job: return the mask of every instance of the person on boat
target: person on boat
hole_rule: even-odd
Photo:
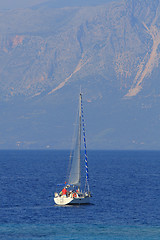
[[[79,188],[75,191],[78,193],[80,193],[80,188]]]
[[[66,187],[62,189],[62,195],[67,195],[67,191]]]

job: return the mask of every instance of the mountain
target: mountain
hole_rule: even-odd
[[[0,148],[70,148],[74,118],[77,104],[80,84],[82,88],[86,115],[88,134],[88,147],[102,149],[159,149],[160,144],[159,135],[159,128],[160,114],[159,105],[160,87],[159,83],[160,41],[160,1],[138,0],[114,1],[85,1],[71,0],[67,1],[50,1],[24,9],[20,9],[0,12],[0,104],[2,112],[0,119],[1,134],[0,141]]]
[[[68,1],[64,0],[58,1],[60,0],[51,0],[46,2],[45,2],[32,6],[32,9],[45,8],[56,8],[73,7],[80,7],[93,6],[97,6],[102,5],[108,3],[113,1],[111,0],[86,0],[88,1],[84,0],[80,0],[82,1],[76,0],[70,0]],[[116,1],[118,0],[114,0]]]

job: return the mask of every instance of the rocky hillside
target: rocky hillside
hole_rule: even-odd
[[[131,0],[127,1],[117,2],[104,5],[96,6],[49,8],[49,4],[40,5],[31,9],[23,9],[5,12],[1,12],[0,17],[0,67],[1,97],[9,97],[18,95],[31,96],[36,96],[42,94],[49,94],[53,93],[67,84],[84,79],[88,79],[87,81],[98,75],[99,80],[105,84],[113,85],[113,87],[123,90],[122,95],[129,97],[136,96],[145,86],[154,69],[158,67],[160,55],[159,51],[160,37],[160,28],[159,24],[160,12],[160,5],[159,0],[151,1],[145,1]]]
[[[1,128],[6,123],[0,142],[4,148],[9,141],[12,148],[16,142],[23,142],[24,147],[34,143],[34,147],[40,147],[51,143],[52,141],[55,148],[66,147],[68,131],[65,139],[63,130],[61,138],[56,123],[56,115],[62,124],[65,116],[60,112],[66,108],[65,117],[67,124],[71,121],[68,115],[72,113],[75,98],[80,85],[83,87],[86,104],[95,103],[87,106],[89,114],[88,119],[91,123],[93,114],[98,109],[100,115],[95,117],[95,121],[90,125],[89,134],[91,140],[90,147],[107,148],[141,148],[140,144],[145,148],[153,148],[159,146],[158,133],[153,126],[159,126],[159,101],[160,91],[159,78],[160,72],[159,68],[160,58],[160,1],[141,0],[107,1],[80,1],[82,2],[70,0],[66,6],[66,1],[59,1],[55,0],[26,9],[20,9],[0,12],[0,100],[6,104],[11,104],[4,107],[4,111],[1,117]],[[52,123],[53,132],[50,136],[50,123],[42,132],[41,124],[45,125],[49,118]],[[17,125],[25,126],[29,126],[28,133]],[[41,129],[37,128],[32,137],[34,127],[38,125]],[[150,120],[142,128],[146,118]],[[10,110],[10,114],[5,112],[6,107]],[[59,134],[59,141],[53,138]],[[15,126],[10,120],[13,116]],[[51,108],[55,114],[50,115]],[[96,131],[93,141],[93,130]],[[67,109],[66,104],[72,105]],[[126,131],[126,127],[133,130]],[[145,135],[149,128],[150,132]],[[26,124],[26,119],[30,119]]]

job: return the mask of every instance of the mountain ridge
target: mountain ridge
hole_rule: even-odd
[[[41,17],[43,10],[20,10],[20,15],[17,14],[18,18],[22,18],[22,14],[27,11],[26,16],[31,20],[29,21],[24,19],[27,25],[24,28],[23,24],[18,27],[18,32],[15,34],[9,31],[9,34],[3,35],[3,27],[2,25],[1,44],[1,48],[5,53],[10,52],[10,57],[13,52],[12,50],[17,50],[17,58],[18,56],[18,50],[30,52],[32,47],[34,49],[37,60],[34,58],[30,59],[28,58],[33,56],[27,56],[29,61],[36,65],[38,60],[39,65],[43,64],[38,56],[42,55],[45,59],[45,52],[48,50],[46,46],[50,47],[49,51],[54,55],[48,55],[50,67],[46,67],[46,68],[39,78],[38,84],[41,86],[44,78],[48,85],[52,85],[52,81],[48,81],[50,75],[51,77],[53,68],[55,68],[57,56],[60,58],[58,64],[64,66],[65,70],[69,74],[64,74],[63,79],[70,79],[81,66],[85,66],[87,61],[91,63],[94,57],[93,52],[99,61],[97,63],[95,58],[92,66],[101,65],[97,72],[101,72],[101,68],[105,63],[104,58],[108,57],[106,54],[102,53],[102,51],[106,51],[113,60],[115,64],[113,67],[116,74],[124,78],[129,82],[127,77],[134,74],[135,77],[132,76],[132,83],[129,83],[131,87],[126,94],[127,98],[136,95],[142,88],[141,86],[144,78],[148,76],[152,71],[151,65],[156,65],[155,59],[160,57],[156,54],[159,43],[159,31],[157,26],[158,12],[152,11],[150,10],[153,16],[149,20],[145,16],[143,12],[134,13],[134,6],[134,1],[130,1],[130,5],[133,4],[133,8],[131,12],[129,12],[127,6],[129,4],[127,0],[127,3],[125,2],[110,4],[102,6],[77,8],[53,9],[50,10]],[[31,24],[32,38],[27,30],[33,17],[38,24]],[[71,58],[64,48],[66,42],[68,45],[68,51],[72,53]],[[138,71],[132,74],[132,68],[135,64]],[[60,55],[63,50],[63,57],[68,59],[64,64],[63,59]],[[139,53],[136,53],[134,41],[139,49]],[[147,40],[146,45],[142,44],[143,39]],[[10,20],[11,20],[17,11],[13,11],[13,15]],[[20,30],[22,26],[27,32]],[[74,69],[72,67],[76,61],[77,63]],[[142,16],[144,21],[137,19]],[[52,27],[54,22],[55,21],[57,26]],[[30,84],[28,84],[25,89],[28,89]],[[6,25],[5,21],[2,21],[4,25],[5,27]],[[146,48],[150,48],[149,51],[146,52]],[[70,61],[72,65],[66,65]],[[33,76],[32,69],[29,69]],[[13,32],[16,31],[11,26]],[[127,70],[127,64],[130,69]],[[113,29],[116,33],[114,36]],[[38,17],[36,21],[36,13]],[[41,24],[43,23],[45,18],[45,24]],[[147,26],[150,22],[151,26]],[[57,80],[60,76],[56,76]],[[133,17],[134,19],[134,27],[133,24]],[[110,7],[108,12],[108,5]],[[49,24],[47,28],[47,21]],[[138,60],[142,58],[141,62]],[[129,64],[128,60],[132,62]],[[21,73],[25,76],[24,72]]]
[[[69,148],[73,120],[76,107],[75,99],[77,99],[80,84],[82,86],[89,125],[89,148],[114,149],[158,149],[160,144],[159,137],[159,104],[160,88],[158,83],[159,79],[160,45],[160,27],[159,23],[160,15],[160,1],[157,0],[153,3],[149,1],[130,0],[126,1],[112,2],[97,6],[69,7],[49,8],[49,5],[39,5],[33,8],[14,10],[0,13],[0,102],[3,114],[0,118],[1,122],[1,129],[0,148],[18,148],[44,148],[49,145],[53,148]]]

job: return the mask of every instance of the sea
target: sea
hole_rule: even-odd
[[[160,240],[160,151],[88,151],[89,179],[91,194],[92,192],[91,204],[87,205],[69,206],[57,206],[54,202],[54,192],[57,191],[57,184],[64,183],[67,170],[69,156],[70,152],[65,150],[61,151],[44,150],[0,150],[0,240],[83,240],[91,239],[98,240]]]

